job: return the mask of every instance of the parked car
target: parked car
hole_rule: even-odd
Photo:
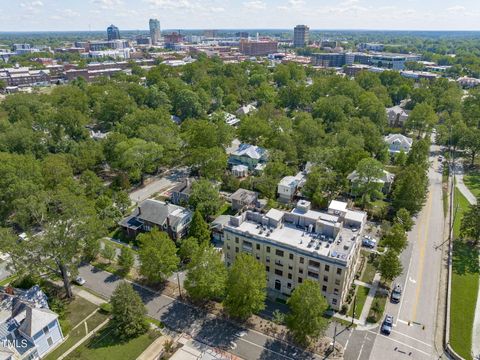
[[[370,237],[371,238],[364,237],[362,241],[362,245],[365,247],[370,248],[374,248],[376,245],[376,240]]]
[[[382,324],[381,331],[382,333],[386,335],[390,335],[393,325],[393,316],[387,314]]]
[[[402,288],[400,284],[396,284],[393,289],[391,295],[391,302],[394,303],[399,303],[401,298],[402,292]]]
[[[77,284],[81,286],[83,286],[86,282],[86,280],[80,276],[77,276],[74,281]]]

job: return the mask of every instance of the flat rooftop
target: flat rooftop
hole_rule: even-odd
[[[295,252],[302,252],[306,255],[346,264],[348,263],[352,255],[356,242],[361,241],[360,238],[361,229],[345,226],[340,222],[338,216],[318,212],[310,210],[302,215],[308,218],[315,219],[319,222],[326,223],[339,229],[336,238],[329,237],[320,233],[310,232],[304,227],[285,221],[279,226],[274,228],[263,226],[257,222],[252,220],[246,219],[237,227],[231,223],[226,224],[225,228],[235,232],[243,234],[265,242],[290,248]]]

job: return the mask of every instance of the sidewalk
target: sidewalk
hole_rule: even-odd
[[[373,301],[379,285],[381,277],[379,273],[376,273],[374,277],[372,286],[370,289],[366,299],[365,302],[360,319],[360,323],[365,324]]]
[[[168,336],[163,335],[158,338],[148,347],[140,355],[136,360],[156,360],[161,353],[163,349],[163,347],[166,341],[171,340],[173,340]]]

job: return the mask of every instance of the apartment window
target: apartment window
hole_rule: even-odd
[[[284,252],[282,250],[278,250],[278,248],[275,252],[276,256],[282,257],[284,256]]]
[[[334,294],[337,295],[338,295],[339,291],[339,289],[337,288],[334,289]]]
[[[312,277],[316,279],[320,278],[319,277],[319,275],[313,272],[309,271],[308,272],[308,276]]]
[[[291,283],[287,283],[287,288],[290,289],[291,289],[292,285]]]
[[[247,241],[244,240],[243,243],[244,246],[252,248],[252,246],[253,246],[251,242]]]
[[[227,259],[230,259],[230,254],[227,253],[226,256]]]
[[[320,263],[316,261],[310,260],[309,261],[309,266],[319,269],[317,268],[320,268]]]
[[[283,271],[278,269],[275,269],[275,274],[281,276],[283,276]]]
[[[304,259],[305,258],[301,257],[299,259],[300,264],[303,264],[304,263]]]
[[[298,277],[298,283],[302,283],[303,281],[304,280],[300,277]]]
[[[266,262],[269,263],[270,261],[270,259],[268,255],[266,258]]]
[[[230,250],[231,248],[229,244],[227,244],[227,250]]]
[[[340,285],[340,280],[338,279],[335,280],[335,285]]]
[[[270,248],[268,245],[266,248],[267,253],[270,253]]]
[[[235,237],[235,243],[239,244],[237,243],[239,243],[239,238],[237,237]]]
[[[292,260],[294,259],[294,255],[293,254],[289,254],[289,259]]]
[[[51,346],[53,345],[53,341],[51,337],[48,337],[47,340],[48,345]]]
[[[239,253],[239,249],[237,246],[235,249],[236,254],[237,253]]]
[[[270,267],[268,266],[266,266],[266,272],[269,272],[270,271]]]
[[[327,292],[327,287],[325,284],[323,287],[322,285],[322,290],[323,292]]]
[[[342,269],[341,268],[337,268],[337,275],[341,275],[342,273]]]
[[[288,273],[288,279],[292,279],[292,274],[290,273]]]
[[[290,265],[288,265],[288,269],[291,270],[293,270],[293,267]]]
[[[335,305],[337,304],[337,299],[332,299],[332,304]]]
[[[327,273],[330,269],[329,265],[325,265],[325,271],[327,271]]]
[[[299,268],[299,273],[302,274],[303,274],[303,268]]]
[[[260,260],[260,257],[257,253],[256,258],[258,260]]]
[[[256,249],[259,250],[260,250],[260,244],[256,244]]]
[[[328,276],[324,276],[323,279],[324,282],[328,282]]]
[[[44,334],[48,334],[49,333],[49,329],[48,326],[45,326],[43,329]]]

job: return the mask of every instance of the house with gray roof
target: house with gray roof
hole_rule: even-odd
[[[388,194],[391,190],[395,175],[383,169],[383,173],[382,177],[372,180],[377,184],[378,184],[384,194]],[[351,187],[351,195],[357,194],[358,186],[367,181],[367,180],[359,176],[356,170],[347,176],[347,180],[349,180]]]
[[[44,357],[61,343],[64,339],[63,334],[58,319],[58,315],[49,309],[46,296],[37,285],[27,291],[11,288],[2,288],[0,294],[0,359],[10,360],[16,359],[29,360],[40,359]]]
[[[238,165],[243,165],[247,166],[250,171],[261,168],[262,164],[266,163],[268,157],[267,150],[261,147],[249,144],[241,143],[235,150],[231,152],[229,157],[228,162],[231,167]]]
[[[187,233],[192,217],[192,212],[184,207],[161,201],[153,199],[147,199],[140,203],[133,213],[119,222],[119,224],[129,236],[136,236],[138,233],[152,230],[155,227],[162,231],[164,231],[174,240],[180,239]]]
[[[400,106],[397,105],[386,109],[388,121],[389,126],[394,127],[404,127],[406,121],[407,121],[409,114],[410,111],[405,109]]]
[[[384,139],[388,146],[390,154],[394,154],[399,153],[402,151],[406,153],[408,153],[409,152],[411,148],[413,143],[413,139],[405,136],[401,134],[389,134]]]

